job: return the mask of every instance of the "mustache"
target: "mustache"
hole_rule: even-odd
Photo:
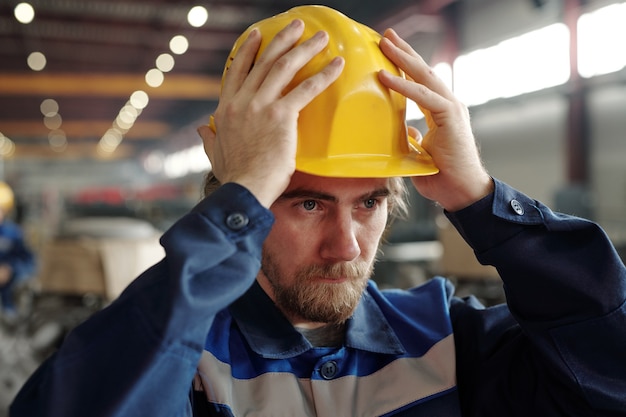
[[[337,278],[358,279],[365,276],[369,277],[373,271],[372,265],[364,262],[360,262],[358,263],[341,263],[322,265],[310,265],[302,269],[298,274],[301,278],[306,279],[314,278],[333,279]]]

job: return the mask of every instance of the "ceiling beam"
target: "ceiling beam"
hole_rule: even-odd
[[[375,28],[379,33],[390,27],[394,29],[402,38],[406,39],[418,33],[431,33],[435,34],[440,32],[443,27],[441,17],[435,14],[424,14],[420,6],[416,5],[412,5],[401,10],[379,23]]]
[[[43,123],[35,122],[31,120],[21,120],[17,121],[0,121],[0,132],[11,139],[38,139],[47,138],[50,131]],[[111,120],[64,120],[61,129],[63,130],[70,141],[74,138],[98,138],[104,134],[112,125]],[[131,129],[126,132],[124,136],[128,140],[149,138],[154,140],[159,139],[165,139],[166,135],[170,132],[170,127],[167,123],[151,120],[141,120],[141,115]]]
[[[453,3],[454,3],[458,0],[423,0],[420,2],[420,6],[422,13],[429,14],[437,14],[441,13],[441,10]]]
[[[151,98],[172,99],[203,100],[215,100],[219,95],[221,80],[216,77],[193,75],[165,74],[164,82],[160,87],[154,88],[147,86],[143,75],[129,74],[72,74],[68,73],[58,74],[34,74],[0,73],[0,83],[2,87],[0,91],[0,96],[36,96],[59,97],[66,96],[87,97],[91,96],[106,97],[129,97],[135,90],[144,90]]]
[[[24,144],[18,144],[15,149],[15,153],[7,159],[18,159],[31,158],[35,159],[39,158],[48,160],[53,159],[63,160],[72,159],[86,159],[109,160],[115,160],[126,159],[134,156],[135,148],[125,144],[120,144],[111,154],[99,154],[97,150],[97,143],[69,143],[67,147],[61,152],[54,151],[51,147],[38,145]]]

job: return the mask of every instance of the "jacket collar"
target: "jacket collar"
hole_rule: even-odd
[[[290,323],[256,281],[252,287],[228,308],[252,350],[263,357],[276,359],[294,357],[312,348],[311,344]],[[369,283],[352,317],[347,321],[346,330],[345,346],[356,349],[384,354],[401,354],[405,351],[398,338],[369,292],[375,290],[375,286]]]

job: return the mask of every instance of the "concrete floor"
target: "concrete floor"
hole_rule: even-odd
[[[8,408],[13,399],[28,378],[46,358],[50,356],[57,348],[67,333],[73,328],[102,307],[101,300],[93,297],[80,297],[55,294],[43,294],[29,293],[27,289],[20,294],[19,310],[20,314],[16,320],[8,320],[0,314],[0,417],[8,417]]]
[[[34,349],[32,337],[26,334],[19,329],[2,324],[0,328],[0,417],[8,417],[8,407],[20,388],[40,363],[40,359]]]

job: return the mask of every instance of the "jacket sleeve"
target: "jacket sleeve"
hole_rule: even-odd
[[[459,365],[459,387],[462,400],[468,409],[476,410],[488,403],[491,415],[594,416],[626,416],[626,268],[607,236],[597,224],[586,220],[553,212],[544,205],[496,180],[495,193],[464,210],[447,214],[464,238],[473,248],[479,261],[496,267],[503,281],[508,305],[481,310],[473,307],[469,301],[453,303],[453,316],[462,351],[457,354]],[[466,360],[467,355],[476,355],[481,361]]]
[[[260,265],[261,246],[273,222],[272,214],[258,203],[248,191],[235,184],[226,184],[184,216],[162,236],[161,243],[165,249],[165,258],[142,274],[110,305],[93,316],[70,333],[57,353],[41,366],[23,387],[11,406],[9,414],[13,417],[42,416],[58,417],[85,416],[176,416],[191,415],[188,393],[205,340],[215,314],[243,294],[253,283]]]

